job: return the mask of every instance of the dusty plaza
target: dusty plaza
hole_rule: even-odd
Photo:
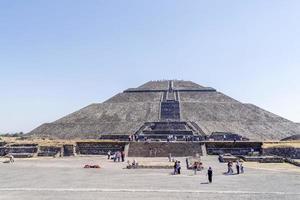
[[[271,164],[245,163],[245,173],[238,175],[225,175],[222,173],[226,171],[226,164],[217,162],[217,156],[211,156],[203,157],[203,161],[205,169],[209,166],[213,167],[214,171],[213,184],[207,184],[206,170],[201,171],[194,175],[193,171],[184,169],[184,166],[181,175],[171,175],[173,169],[126,169],[126,163],[116,163],[111,160],[107,160],[106,156],[87,156],[83,157],[57,158],[42,158],[22,159],[16,160],[13,165],[0,164],[0,186],[0,200],[15,200],[30,199],[34,200],[43,199],[84,199],[88,200],[97,199],[198,199],[200,198],[211,199],[219,198],[226,199],[300,199],[300,194],[299,190],[300,182],[300,168],[286,163],[276,164]],[[141,162],[150,163],[163,163],[167,161],[167,158],[135,158]],[[100,169],[82,169],[86,163],[102,165]],[[184,163],[184,157],[179,159]]]

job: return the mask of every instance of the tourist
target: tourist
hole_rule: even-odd
[[[176,167],[177,174],[181,174],[181,168],[180,161],[178,161],[177,164],[177,169]]]
[[[218,158],[219,162],[223,163],[224,161],[224,159],[222,155],[220,154]]]
[[[116,162],[117,158],[117,152],[115,152],[113,156],[113,161]]]
[[[242,162],[240,165],[240,169],[241,173],[244,173],[244,167]]]
[[[107,158],[110,159],[111,157],[111,153],[110,149],[107,153]]]
[[[130,163],[130,160],[127,160],[127,168],[129,169],[133,168],[132,167]]]
[[[123,163],[125,160],[125,152],[123,150],[121,153],[121,159]]]
[[[186,158],[186,168],[189,169],[189,160],[190,159]]]
[[[116,155],[118,163],[119,161],[120,163],[121,158],[121,154],[120,151],[117,151]]]
[[[193,166],[194,171],[194,175],[198,174],[197,173],[197,171],[198,165],[197,167],[197,162],[195,162]]]
[[[227,175],[228,174],[233,174],[233,169],[232,168],[233,164],[232,161],[229,161],[227,165],[228,167]]]
[[[236,166],[237,174],[241,173],[240,172],[240,164],[238,160],[236,162]]]
[[[6,154],[8,155],[5,157],[9,158],[9,163],[14,163],[14,156],[10,154]]]
[[[233,163],[234,162],[230,161],[230,174],[233,174],[234,173],[233,168]]]
[[[136,159],[134,159],[132,163],[132,167],[135,168],[139,167],[138,166],[138,163]]]
[[[230,160],[227,164],[227,169],[228,167],[227,174],[231,173],[230,172]]]
[[[176,175],[177,173],[177,161],[175,159],[174,166],[174,170],[173,174]]]
[[[209,183],[213,183],[212,182],[213,171],[211,167],[210,166],[207,172],[208,179]]]

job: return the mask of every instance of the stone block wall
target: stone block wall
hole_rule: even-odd
[[[217,155],[222,154],[229,153],[233,155],[247,155],[251,150],[252,149],[257,152],[261,152],[262,146],[262,142],[240,142],[242,141],[236,142],[229,142],[224,141],[220,142],[205,142],[207,150],[207,154],[212,155]]]
[[[52,157],[53,156],[62,155],[62,149],[61,147],[53,146],[41,146],[39,147],[38,156],[48,156]]]
[[[263,150],[263,154],[266,155],[275,155],[284,157],[289,158],[296,159],[300,159],[300,148],[288,147],[274,147],[270,148],[264,148]]]
[[[6,155],[6,147],[2,146],[0,146],[0,156],[2,156]]]
[[[17,158],[24,158],[31,157],[35,156],[38,150],[38,148],[37,144],[12,144],[10,145],[6,145],[5,147],[1,147],[0,150],[0,154],[2,154],[4,155],[8,153],[12,155]]]
[[[197,142],[131,142],[129,145],[128,156],[133,157],[167,157],[171,152],[172,156],[174,156],[178,157],[193,156],[196,154],[202,155],[202,147],[203,143]]]
[[[77,150],[79,154],[88,155],[106,155],[108,151],[111,151],[112,153],[117,151],[121,151],[124,150],[126,143],[124,142],[77,142]]]

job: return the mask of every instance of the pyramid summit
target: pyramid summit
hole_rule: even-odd
[[[43,136],[55,138],[70,139],[80,138],[81,139],[89,138],[96,139],[102,138],[107,139],[123,139],[133,135],[138,138],[146,138],[164,140],[171,135],[175,136],[181,139],[188,137],[196,137],[202,140],[212,137],[219,138],[217,137],[227,138],[233,136],[243,139],[258,141],[263,140],[279,140],[300,133],[300,125],[271,113],[251,104],[244,104],[220,92],[213,88],[202,86],[190,81],[172,80],[164,80],[162,81],[150,81],[136,88],[129,88],[102,103],[96,103],[90,105],[51,123],[44,124],[31,131],[28,135],[39,136]]]

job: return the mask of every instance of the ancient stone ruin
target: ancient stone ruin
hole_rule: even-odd
[[[167,140],[170,135],[177,138],[175,140],[195,140],[200,141],[212,139],[213,140],[248,140],[252,141],[275,140],[279,140],[300,133],[300,125],[264,110],[254,105],[242,103],[210,87],[205,87],[189,81],[169,80],[171,81],[151,81],[137,88],[130,88],[116,95],[104,102],[92,104],[60,119],[51,123],[44,124],[31,131],[28,135],[67,139],[79,138],[124,140],[128,140],[129,136],[134,136],[135,139],[146,140],[158,140],[163,141]]]

